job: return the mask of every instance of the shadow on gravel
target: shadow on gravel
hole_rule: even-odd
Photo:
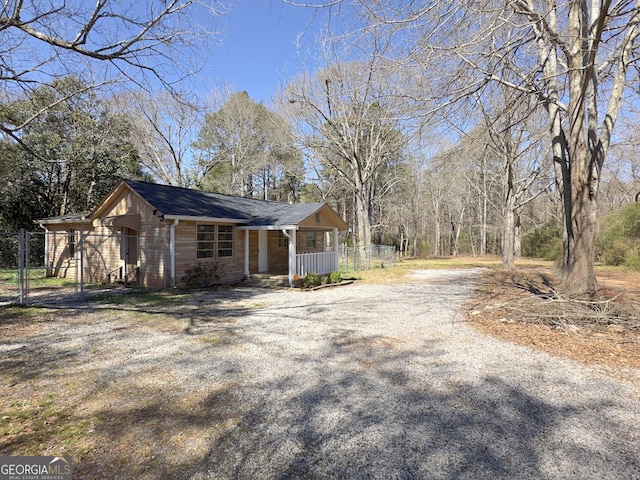
[[[14,375],[16,383],[29,381],[55,367],[58,382],[81,387],[70,394],[64,416],[50,421],[86,424],[85,437],[74,446],[75,478],[198,479],[396,478],[403,479],[449,479],[636,478],[640,467],[640,445],[628,437],[635,427],[619,423],[616,407],[607,401],[563,402],[557,392],[548,401],[542,392],[530,391],[493,376],[464,377],[461,366],[446,360],[446,348],[437,337],[421,344],[420,350],[392,337],[362,333],[348,327],[332,329],[315,349],[287,351],[288,344],[259,343],[261,330],[254,326],[268,317],[254,301],[253,289],[234,291],[233,303],[227,297],[205,294],[171,305],[140,301],[119,307],[150,316],[164,316],[188,326],[157,337],[159,342],[179,335],[180,341],[165,348],[141,330],[128,329],[125,323],[91,330],[91,338],[77,338],[77,330],[47,332],[12,348],[0,363],[0,368]],[[272,361],[283,361],[282,368],[273,365],[267,378],[255,378],[243,371],[247,357],[232,358],[230,351],[238,346],[248,349],[272,349]],[[0,441],[0,452],[8,452],[20,442],[66,451],[58,433],[45,434],[32,428],[28,438],[5,438]],[[107,349],[114,338],[127,349],[120,360],[111,364],[111,356],[94,350],[98,344]],[[329,304],[312,305],[313,321],[331,321]],[[578,390],[584,385],[565,382],[549,385],[543,385],[551,391]],[[224,331],[233,338],[228,342],[195,342]],[[279,315],[296,319],[296,305],[282,308]],[[252,318],[240,328],[233,319],[250,311]],[[82,312],[110,311],[114,306],[94,306]],[[409,293],[420,302],[421,286]],[[371,321],[366,309],[358,321]],[[103,355],[100,362],[90,362],[93,355]],[[148,342],[136,353],[137,343]],[[62,309],[60,315],[78,315]]]
[[[602,432],[624,432],[626,427],[611,420],[610,402],[596,402],[570,406],[556,406],[494,377],[486,377],[478,384],[450,383],[453,365],[437,364],[438,346],[435,342],[433,352],[394,351],[384,338],[352,339],[348,335],[336,339],[320,367],[313,359],[300,360],[300,369],[313,368],[313,375],[302,378],[293,374],[264,387],[265,396],[243,415],[238,426],[213,442],[206,457],[174,478],[262,478],[285,479],[308,478],[506,479],[575,478],[634,478],[640,470],[640,448],[630,449],[623,439]],[[436,363],[430,370],[431,377],[416,381],[411,365],[417,358]]]

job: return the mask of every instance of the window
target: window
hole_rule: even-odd
[[[233,256],[233,226],[229,225],[197,225],[197,258],[229,257]]]
[[[215,247],[215,225],[197,225],[197,258],[210,258],[214,257]]]
[[[309,248],[315,248],[316,246],[316,239],[315,232],[308,232],[306,235],[306,247]]]
[[[282,231],[279,231],[278,234],[278,247],[281,248],[287,248],[288,246],[288,240],[285,236]]]
[[[218,225],[218,236],[217,238],[218,242],[217,253],[218,257],[231,257],[233,254],[233,227],[230,225]]]
[[[68,238],[68,247],[69,257],[73,258],[75,255],[75,248],[76,244],[75,235],[75,230],[70,228],[67,232]]]

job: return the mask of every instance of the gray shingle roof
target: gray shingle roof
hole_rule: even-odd
[[[220,218],[233,219],[247,226],[271,226],[296,225],[315,213],[325,204],[320,203],[302,204],[290,204],[279,202],[267,201],[175,187],[134,180],[123,180],[127,185],[135,191],[150,204],[164,215]]]

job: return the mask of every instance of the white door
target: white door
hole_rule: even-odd
[[[268,271],[268,230],[258,230],[258,272],[260,273]]]

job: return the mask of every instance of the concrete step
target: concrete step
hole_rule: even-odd
[[[255,274],[252,274],[247,277],[246,282],[247,286],[256,286],[265,288],[288,287],[288,275]]]

